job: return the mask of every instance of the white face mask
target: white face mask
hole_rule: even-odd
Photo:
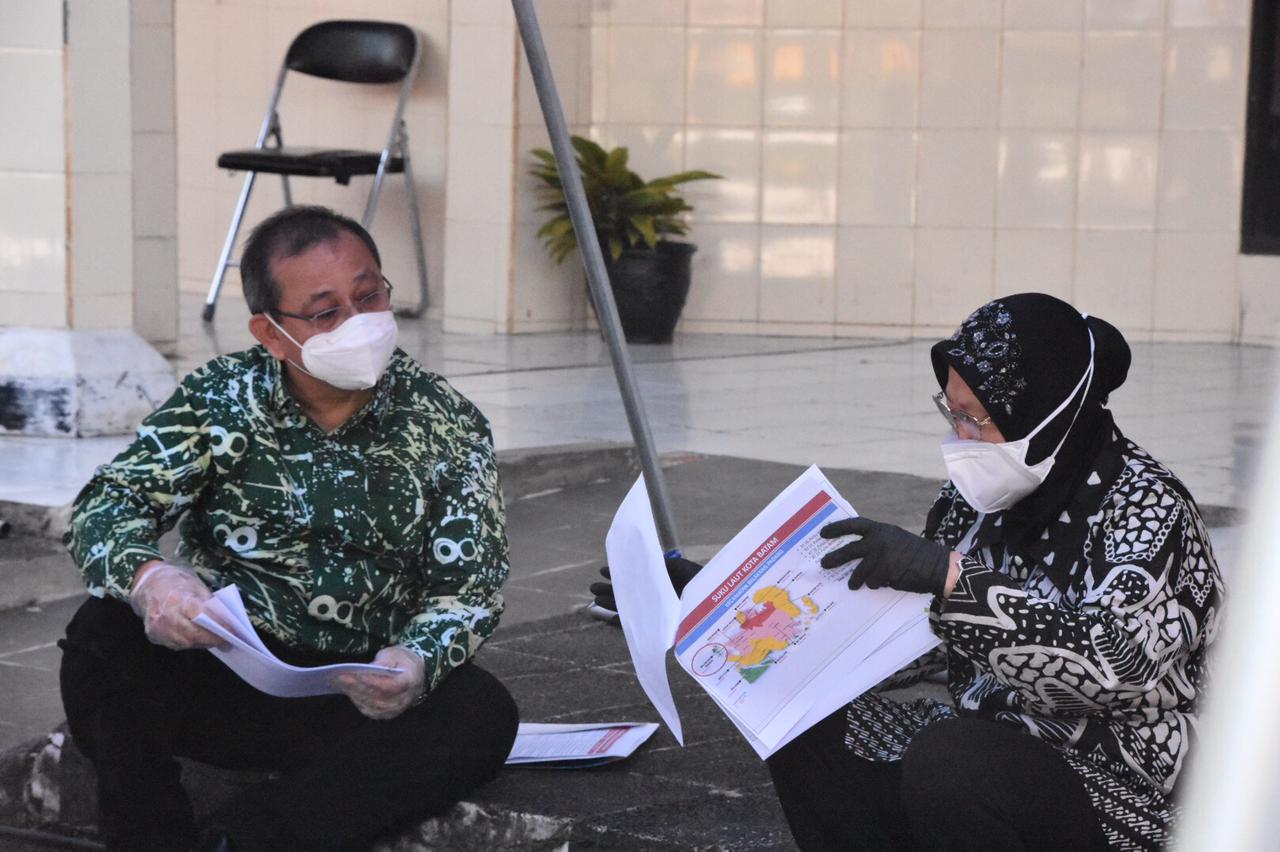
[[[1000,443],[961,439],[951,432],[942,440],[941,449],[949,477],[966,501],[980,513],[1002,512],[1030,494],[1044,482],[1086,399],[1094,371],[1094,338],[1090,329],[1090,360],[1085,372],[1075,388],[1057,408],[1024,438],[1016,441]],[[1053,453],[1034,465],[1027,465],[1026,458],[1032,438],[1059,415],[1084,386],[1085,390],[1071,423]]]
[[[289,339],[301,348],[303,365],[293,364],[308,374],[334,387],[346,390],[360,390],[374,386],[388,366],[396,345],[398,329],[392,311],[355,313],[334,330],[314,335],[301,345],[267,313],[266,318]]]

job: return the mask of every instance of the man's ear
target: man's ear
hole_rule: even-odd
[[[257,341],[263,345],[277,360],[286,361],[289,353],[288,340],[273,323],[269,320],[265,314],[260,313],[251,315],[248,326],[251,333]]]

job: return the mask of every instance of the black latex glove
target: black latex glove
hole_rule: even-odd
[[[611,581],[611,576],[608,566],[600,568],[600,573],[608,582],[593,582],[588,589],[594,596],[593,613],[602,618],[608,613],[612,613],[616,616],[617,606]],[[668,574],[677,595],[681,593],[687,584],[701,569],[703,565],[681,557],[666,557],[665,562]]]
[[[895,526],[859,517],[835,521],[824,526],[820,532],[821,537],[829,539],[852,535],[862,536],[826,554],[821,561],[822,568],[835,568],[857,559],[863,560],[850,575],[848,583],[850,589],[887,587],[903,591],[944,595],[950,560],[950,549]]]

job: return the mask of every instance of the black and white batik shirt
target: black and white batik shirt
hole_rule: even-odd
[[[1059,518],[1031,545],[1013,553],[1002,544],[1000,514],[980,515],[947,483],[930,513],[925,536],[964,553],[959,579],[950,597],[935,599],[931,614],[932,629],[945,641],[936,659],[946,666],[952,705],[921,699],[903,705],[872,692],[849,705],[846,745],[863,759],[896,761],[922,726],[953,715],[984,717],[1017,726],[1057,747],[1082,780],[1113,848],[1156,849],[1167,840],[1174,815],[1173,798],[1196,734],[1197,704],[1206,679],[1205,656],[1217,627],[1223,587],[1199,510],[1180,480],[1141,448],[1117,434],[1091,467],[1088,476]],[[928,668],[916,664],[911,671],[916,677]]]

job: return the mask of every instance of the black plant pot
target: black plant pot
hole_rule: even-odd
[[[691,260],[697,246],[687,243],[660,241],[654,249],[634,248],[625,250],[617,261],[610,261],[607,248],[605,252],[606,265],[621,324],[627,342],[669,343],[688,295],[691,278]]]

